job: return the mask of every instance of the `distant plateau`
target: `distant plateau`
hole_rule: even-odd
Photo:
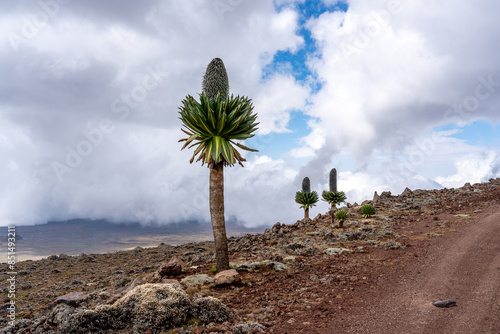
[[[138,223],[116,223],[105,220],[75,219],[30,226],[17,226],[15,230],[17,239],[15,247],[16,261],[35,260],[54,255],[64,254],[73,255],[109,252],[132,249],[136,247],[150,247],[157,246],[162,243],[173,245],[178,245],[192,242],[207,241],[213,240],[212,228],[210,223],[189,222],[164,225],[142,225]],[[264,228],[247,228],[242,225],[228,223],[226,227],[228,236],[238,236],[248,233],[258,233],[263,232]],[[0,262],[7,263],[7,227],[0,227],[0,242],[3,250],[0,256]]]

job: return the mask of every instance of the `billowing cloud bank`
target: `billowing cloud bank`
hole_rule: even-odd
[[[182,137],[177,109],[185,95],[200,93],[204,68],[213,57],[224,58],[232,92],[253,98],[261,127],[255,141],[261,152],[248,155],[247,165],[226,170],[226,215],[250,225],[294,222],[303,215],[293,199],[303,176],[310,176],[315,190],[327,189],[329,168],[338,167],[340,188],[347,191],[349,202],[370,198],[374,190],[402,191],[406,186],[413,188],[451,187],[499,176],[499,145],[479,145],[455,136],[460,130],[440,130],[436,127],[450,124],[465,125],[480,119],[498,125],[500,96],[500,66],[497,57],[500,39],[499,7],[493,0],[467,4],[445,1],[423,5],[416,1],[349,1],[347,12],[325,10],[320,16],[303,12],[308,1],[159,1],[49,1],[1,3],[0,70],[2,74],[0,98],[0,224],[31,224],[78,217],[105,218],[116,220],[166,223],[188,219],[208,220],[208,169],[188,163],[192,152],[181,150],[177,140]],[[263,75],[278,53],[297,54],[309,49],[305,64],[311,75],[304,79],[295,79],[292,64]],[[267,151],[279,152],[278,136],[296,131],[291,121],[293,113],[303,113],[308,119],[306,136],[294,138],[293,148],[276,157]],[[327,206],[321,202],[311,214],[325,211]]]

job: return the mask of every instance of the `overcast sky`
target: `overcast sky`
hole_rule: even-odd
[[[193,152],[180,151],[182,134],[177,110],[184,96],[200,94],[202,76],[211,58],[222,57],[228,71],[231,93],[248,96],[253,100],[260,124],[257,136],[245,142],[259,153],[245,153],[248,163],[225,170],[226,217],[251,225],[292,223],[304,216],[293,198],[304,176],[310,177],[313,191],[327,190],[329,169],[336,167],[339,175],[339,190],[345,190],[350,203],[371,199],[374,191],[400,193],[405,187],[425,189],[462,186],[500,176],[500,4],[496,0],[461,1],[372,0],[332,1],[252,0],[149,0],[145,1],[53,0],[27,1],[1,1],[0,7],[0,225],[22,225],[74,218],[107,218],[112,220],[168,223],[190,219],[209,220],[208,191],[208,168],[188,163]],[[311,209],[312,217],[327,210],[326,202]]]

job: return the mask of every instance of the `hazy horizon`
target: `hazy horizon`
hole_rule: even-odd
[[[61,254],[72,255],[102,253],[128,250],[138,247],[155,247],[162,243],[168,244],[173,246],[192,242],[213,241],[213,231],[210,223],[194,222],[185,222],[177,224],[163,225],[145,225],[138,222],[132,223],[109,222],[105,220],[75,219],[66,221],[52,222],[36,225],[16,226],[16,260],[18,261],[42,259],[48,256]],[[237,236],[247,233],[263,232],[265,228],[248,228],[229,220],[226,226],[228,236]],[[7,227],[0,229],[0,246],[5,246],[5,239],[7,235]],[[0,257],[2,263],[7,261],[7,252]]]

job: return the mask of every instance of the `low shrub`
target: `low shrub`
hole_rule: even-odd
[[[348,217],[349,214],[348,213],[346,210],[340,210],[336,212],[335,216],[336,218],[339,222],[339,226],[342,227],[344,222]]]
[[[375,214],[375,209],[372,205],[368,204],[366,204],[361,207],[361,212],[365,218],[369,218],[373,215]]]

